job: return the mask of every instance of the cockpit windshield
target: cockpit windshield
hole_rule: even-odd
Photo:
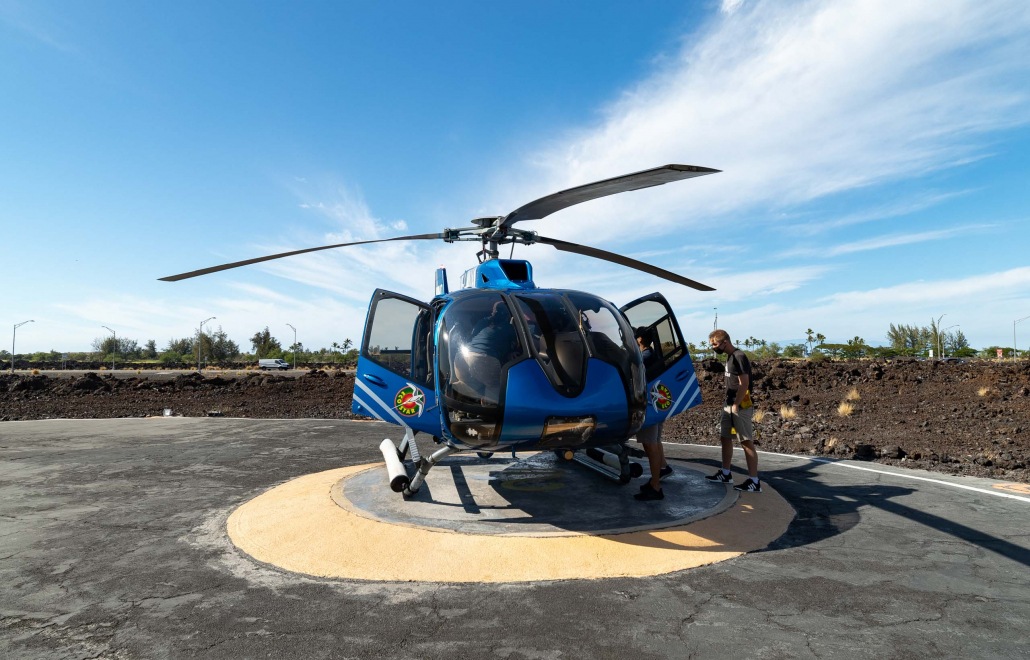
[[[632,338],[632,331],[619,313],[611,304],[595,296],[579,292],[569,292],[563,295],[541,292],[514,295],[528,328],[529,346],[556,389],[568,395],[575,395],[580,391],[585,380],[589,357],[603,360],[617,367],[629,382],[635,379],[634,354],[628,343]]]
[[[546,375],[557,390],[568,395],[573,395],[582,389],[586,371],[587,353],[576,312],[564,297],[552,294],[527,294],[515,296],[529,332],[531,347]]]
[[[630,409],[643,405],[645,383],[632,329],[618,310],[601,298],[580,292],[535,291],[504,294],[485,291],[480,294],[463,296],[447,305],[442,313],[437,356],[441,390],[448,409],[448,428],[455,437],[467,444],[490,446],[499,436],[504,411],[502,404],[509,379],[509,369],[525,360],[534,359],[556,392],[569,398],[579,396],[587,385],[590,359],[597,359],[615,367],[623,383]]]
[[[495,292],[466,298],[449,306],[445,312],[440,354],[442,371],[447,374],[447,393],[451,398],[480,406],[493,407],[499,405],[504,368],[523,357],[525,353],[514,319],[503,297]]]

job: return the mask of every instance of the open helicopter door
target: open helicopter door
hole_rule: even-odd
[[[377,289],[372,296],[362,340],[355,379],[352,412],[369,416],[410,429],[441,436],[441,418],[435,390],[433,359],[433,315],[429,305],[396,293]]]
[[[643,328],[654,353],[654,358],[645,365],[648,395],[648,404],[643,427],[652,426],[701,403],[701,392],[694,370],[692,360],[675,316],[664,296],[658,292],[634,300],[620,308],[635,330]]]

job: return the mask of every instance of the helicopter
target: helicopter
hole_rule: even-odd
[[[702,403],[700,389],[680,326],[667,300],[657,291],[620,306],[587,292],[537,287],[530,261],[500,257],[501,245],[549,245],[560,251],[592,257],[631,268],[704,292],[714,288],[658,267],[619,254],[514,228],[516,223],[541,219],[568,207],[594,199],[720,172],[706,167],[671,164],[570,188],[532,201],[505,215],[472,219],[471,226],[434,233],[325,245],[239,261],[160,278],[164,281],[176,281],[309,252],[392,241],[431,240],[479,242],[478,265],[462,274],[460,288],[451,292],[445,268],[436,269],[434,297],[428,302],[377,288],[370,301],[356,369],[351,411],[402,427],[405,433],[399,444],[385,438],[380,445],[391,489],[408,497],[417,493],[430,470],[451,454],[472,451],[485,459],[500,451],[553,451],[561,458],[582,464],[622,484],[642,475],[642,466],[629,459],[642,453],[626,444],[642,428],[656,424]],[[431,436],[437,447],[424,457],[414,439],[419,432]],[[652,348],[654,359],[645,367],[636,335]]]

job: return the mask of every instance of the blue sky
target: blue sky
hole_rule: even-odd
[[[1013,320],[1030,315],[1030,192],[1030,5],[1020,0],[751,2],[182,2],[0,0],[0,277],[4,328],[34,318],[17,332],[16,352],[87,350],[108,328],[139,343],[191,336],[204,318],[249,351],[249,337],[266,326],[287,346],[296,337],[309,350],[360,337],[368,300],[377,286],[429,300],[436,266],[447,265],[452,282],[475,261],[473,244],[396,243],[316,253],[169,284],[156,278],[216,264],[316,245],[440,231],[483,215],[499,215],[556,190],[672,162],[718,168],[718,174],[586,203],[519,227],[633,256],[717,287],[707,294],[544,246],[516,248],[515,256],[532,260],[538,285],[588,290],[620,303],[659,289],[673,302],[689,341],[705,339],[715,315],[732,336],[799,342],[808,327],[839,343],[856,336],[882,344],[890,324],[958,326],[974,347],[1012,344]],[[1030,347],[1030,320],[1017,326],[1018,344]]]

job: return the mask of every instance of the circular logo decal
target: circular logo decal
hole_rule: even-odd
[[[656,411],[663,411],[667,410],[672,406],[673,400],[672,393],[665,385],[660,382],[656,382],[652,387],[650,393],[653,405]]]
[[[408,382],[406,386],[399,390],[395,397],[395,409],[402,415],[408,417],[421,416],[424,407],[425,399],[424,393],[420,388]]]

